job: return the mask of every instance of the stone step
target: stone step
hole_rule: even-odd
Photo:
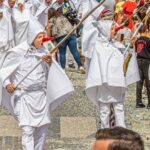
[[[79,139],[73,138],[62,138],[60,139],[47,139],[45,147],[45,150],[90,150],[94,142],[94,138],[87,138],[89,139],[81,138],[77,138]]]
[[[95,141],[94,137],[90,137],[88,138],[47,138],[45,145],[45,149],[43,150],[90,150],[92,146]],[[21,145],[21,138],[19,137],[15,137],[8,136],[4,137],[0,137],[0,150],[22,150]],[[145,146],[145,150],[150,150],[150,143],[146,143]]]
[[[90,147],[91,149],[93,142],[94,144],[94,138],[87,138],[89,139],[82,138],[78,139],[74,138],[47,138],[45,145],[45,150],[90,150]],[[0,150],[22,150],[21,145],[21,138],[19,137],[13,137],[8,136],[4,137],[0,137]]]

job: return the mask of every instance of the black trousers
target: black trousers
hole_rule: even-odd
[[[144,82],[145,80],[146,87],[148,98],[148,104],[150,104],[150,80],[149,71],[150,67],[149,69],[150,64],[150,60],[142,59],[138,59],[138,63],[140,78],[140,82],[139,80],[136,84],[136,103],[141,103],[142,101],[142,90]]]

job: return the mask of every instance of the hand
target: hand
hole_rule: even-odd
[[[8,84],[6,87],[7,92],[9,93],[13,93],[15,90],[16,89],[14,85],[12,84]]]
[[[44,55],[42,58],[43,62],[44,61],[50,65],[51,65],[52,61],[52,56],[50,55]]]

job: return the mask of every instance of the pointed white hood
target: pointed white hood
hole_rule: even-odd
[[[27,41],[30,46],[34,40],[39,33],[44,32],[44,28],[43,27],[35,18],[31,18],[29,22],[29,26],[27,36]]]
[[[17,3],[18,4],[23,4],[24,5],[25,4],[25,0],[18,0]]]
[[[112,20],[101,20],[97,22],[94,22],[93,25],[97,27],[100,33],[101,34],[105,37],[109,39],[110,39],[111,28],[113,23],[113,21]]]
[[[105,3],[104,1],[103,6],[106,8],[104,9],[109,9],[112,13],[114,11],[115,5],[115,0],[105,0]]]

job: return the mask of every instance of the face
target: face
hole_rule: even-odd
[[[52,0],[46,0],[46,2],[49,6],[50,5],[52,4]]]
[[[45,33],[39,33],[33,42],[33,45],[37,48],[41,48],[43,46],[43,42],[42,41],[45,36]]]
[[[108,146],[114,141],[112,140],[106,139],[108,140],[97,140],[94,144],[92,150],[108,150]]]
[[[23,12],[21,11],[23,11],[23,6],[24,8],[23,4],[19,3],[18,6],[19,11]]]
[[[13,8],[14,6],[16,1],[14,0],[9,0],[8,3],[10,8]]]
[[[0,8],[3,4],[3,0],[0,0]]]

